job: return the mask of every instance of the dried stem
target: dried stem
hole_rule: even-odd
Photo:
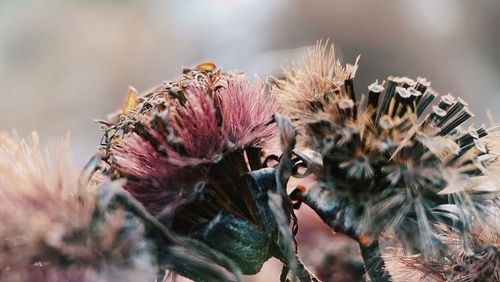
[[[296,259],[295,263],[296,263],[294,271],[292,273],[293,276],[292,281],[307,282],[321,282],[303,263],[297,256]],[[285,264],[280,275],[280,282],[286,282],[290,281],[287,277],[287,276],[290,271],[290,267],[286,264]]]
[[[375,240],[371,245],[366,246],[360,243],[359,245],[360,247],[361,253],[366,270],[372,282],[387,282],[392,281],[390,274],[386,271],[385,266],[384,260],[381,256],[380,248],[378,243],[379,242]]]

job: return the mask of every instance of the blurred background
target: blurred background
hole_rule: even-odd
[[[213,0],[207,1],[185,0],[162,1],[102,0],[0,0],[0,131],[16,130],[25,137],[33,129],[40,133],[42,140],[49,141],[71,132],[74,156],[81,166],[95,150],[102,132],[92,119],[101,118],[122,106],[129,84],[141,92],[179,74],[182,66],[191,66],[210,58],[225,70],[238,69],[253,75],[280,75],[281,66],[299,59],[305,46],[314,44],[318,39],[330,39],[335,45],[338,57],[345,62],[353,62],[359,53],[361,58],[356,84],[357,93],[366,92],[366,86],[376,79],[384,80],[389,74],[428,77],[437,91],[443,94],[450,92],[467,100],[477,116],[473,122],[477,125],[487,122],[485,111],[489,109],[496,120],[500,120],[500,55],[500,0],[473,1],[461,0],[314,1],[302,0]],[[302,240],[313,242],[303,255],[318,264],[317,269],[335,264],[327,257],[319,257],[311,250],[331,244],[306,233],[301,233]],[[257,281],[273,281],[277,279],[276,263],[271,263],[260,277],[248,278]],[[332,252],[356,253],[348,243],[345,247],[339,243],[333,247]],[[310,229],[319,228],[327,237],[332,235],[311,223]],[[342,281],[357,281],[362,278],[351,278]],[[354,262],[351,266],[355,269],[360,266]]]

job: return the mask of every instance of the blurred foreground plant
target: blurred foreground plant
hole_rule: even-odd
[[[2,217],[0,228],[0,280],[5,281],[153,281],[167,269],[182,273],[187,269],[199,266],[194,258],[198,260],[213,260],[222,265],[232,265],[222,258],[217,261],[211,249],[205,245],[194,243],[171,233],[145,211],[138,202],[122,191],[121,181],[96,183],[89,180],[93,169],[91,165],[81,173],[73,164],[69,157],[69,148],[67,140],[45,150],[45,155],[40,151],[38,137],[35,133],[28,141],[15,136],[3,134],[0,137],[0,213]],[[204,269],[206,277],[219,278],[219,270],[208,264]]]

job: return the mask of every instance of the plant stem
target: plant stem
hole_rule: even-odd
[[[384,262],[381,256],[380,248],[378,243],[379,242],[375,240],[371,245],[367,246],[360,243],[359,245],[360,247],[362,257],[364,262],[365,268],[372,282],[389,282],[393,280],[390,275],[385,268]]]
[[[284,264],[280,276],[279,281],[282,282],[297,282],[295,281],[302,282],[321,282],[303,263],[298,256],[294,256],[292,265],[290,265],[290,260],[282,260],[282,258],[278,257]],[[290,280],[287,278],[290,271],[292,271],[291,276],[292,279]]]
[[[320,282],[320,280],[306,267],[300,259],[298,259],[297,273],[297,277],[300,282],[304,282],[308,281],[313,282]]]

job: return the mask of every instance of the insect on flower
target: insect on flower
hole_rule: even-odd
[[[444,245],[440,239],[438,226],[444,225],[465,230],[476,213],[477,203],[473,193],[452,189],[464,179],[481,175],[478,164],[487,165],[496,160],[496,154],[483,142],[489,131],[485,128],[462,130],[461,125],[473,116],[464,101],[449,94],[441,97],[430,87],[430,82],[423,78],[391,77],[381,83],[376,82],[369,86],[367,95],[355,94],[354,79],[358,64],[342,66],[335,58],[333,49],[320,42],[308,51],[303,66],[293,65],[285,70],[285,80],[277,80],[273,90],[280,104],[282,113],[289,116],[298,133],[298,149],[296,153],[316,178],[316,184],[306,190],[301,197],[322,219],[336,231],[344,233],[359,241],[367,270],[374,281],[386,281],[391,278],[384,270],[377,239],[386,231],[393,231],[409,251],[432,257],[442,253]]]
[[[206,244],[234,261],[241,269],[244,274],[253,274],[259,271],[265,261],[274,255],[285,263],[285,276],[287,268],[298,269],[295,274],[303,281],[309,281],[313,278],[294,256],[291,235],[288,231],[292,209],[284,188],[286,184],[286,170],[291,169],[284,164],[274,168],[266,168],[262,160],[263,149],[271,143],[278,133],[274,120],[277,107],[273,97],[266,92],[263,83],[258,80],[252,83],[248,82],[243,74],[232,72],[226,73],[216,69],[214,64],[204,63],[192,69],[186,69],[178,80],[167,82],[150,92],[137,98],[137,106],[127,111],[123,111],[119,123],[107,126],[103,146],[106,165],[101,172],[115,178],[124,178],[128,181],[123,187],[168,229]],[[196,273],[187,273],[188,277],[196,277]]]

